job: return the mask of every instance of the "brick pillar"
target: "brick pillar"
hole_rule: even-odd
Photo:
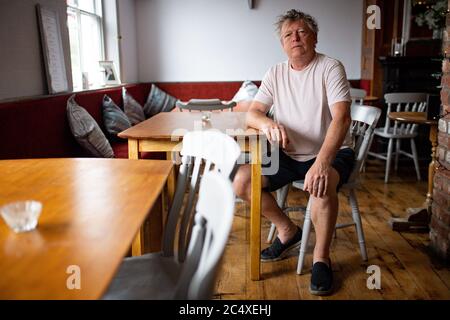
[[[447,26],[443,41],[443,49],[446,59],[444,59],[442,69],[443,74],[441,83],[442,87],[441,94],[442,109],[441,114],[442,118],[439,120],[438,143],[437,153],[438,163],[438,167],[434,179],[433,197],[432,214],[430,226],[430,232],[431,246],[435,253],[446,261],[450,262],[450,36],[450,13],[447,17]],[[449,10],[450,8],[450,0],[449,1]]]

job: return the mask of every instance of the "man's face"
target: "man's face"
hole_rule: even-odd
[[[295,21],[291,21],[287,20],[282,26],[281,31],[281,41],[283,48],[290,60],[307,56],[313,53],[317,42],[317,38],[315,34],[308,26],[303,20]]]

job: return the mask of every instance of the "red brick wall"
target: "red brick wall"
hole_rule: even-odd
[[[443,106],[441,115],[443,116],[439,121],[437,156],[438,160],[438,167],[434,179],[433,197],[432,214],[430,226],[430,232],[431,246],[437,254],[445,260],[450,261],[450,59],[444,59],[442,69],[443,74],[442,81],[441,101]],[[447,26],[443,41],[443,50],[446,58],[450,58],[450,15],[447,15]],[[449,9],[450,7],[450,0],[449,1]]]

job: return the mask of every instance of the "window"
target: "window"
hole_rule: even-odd
[[[98,62],[104,60],[103,26],[102,15],[102,5],[101,0],[67,0],[68,27],[69,33],[73,83],[74,91],[82,90],[87,88],[83,86],[83,77],[88,80],[89,88],[94,87],[100,87],[103,83],[103,77],[102,70]]]

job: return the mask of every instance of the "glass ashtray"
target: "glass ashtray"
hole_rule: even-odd
[[[37,225],[39,216],[40,216],[42,209],[42,203],[37,201],[31,200],[27,200],[25,201],[21,201],[10,203],[0,207],[0,213],[6,223],[11,229],[17,233],[29,231],[35,229]]]

